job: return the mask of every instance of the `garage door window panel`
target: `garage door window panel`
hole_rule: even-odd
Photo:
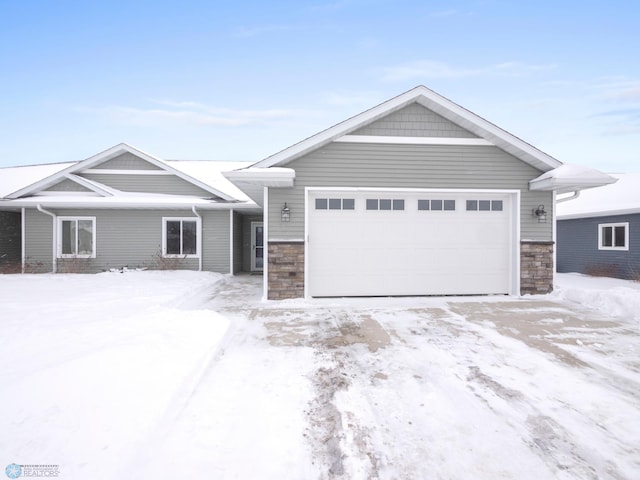
[[[418,199],[418,210],[423,211],[456,211],[456,200],[429,199]]]
[[[405,199],[366,199],[366,210],[395,211],[403,211],[405,208]]]
[[[466,211],[503,211],[503,200],[466,200]]]

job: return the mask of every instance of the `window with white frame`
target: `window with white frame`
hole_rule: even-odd
[[[96,217],[81,217],[57,216],[58,224],[57,242],[58,246],[57,253],[58,258],[96,258]]]
[[[629,222],[623,222],[621,223],[599,224],[598,227],[598,248],[601,250],[629,250]]]
[[[179,218],[177,217],[163,217],[163,226],[162,249],[163,256],[170,257],[198,257],[200,254],[200,219],[192,217]]]

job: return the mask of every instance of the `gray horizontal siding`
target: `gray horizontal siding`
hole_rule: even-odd
[[[269,188],[269,239],[302,239],[304,234],[304,190],[306,186],[341,187],[438,188],[479,189],[517,189],[522,191],[521,202],[521,239],[548,241],[552,239],[552,222],[539,224],[532,214],[532,209],[543,203],[551,219],[552,197],[551,192],[530,192],[528,182],[541,174],[538,170],[495,147],[462,146],[400,145],[356,144],[333,143],[286,165],[296,170],[295,187],[288,189]],[[280,211],[286,201],[291,210],[291,221],[287,223],[280,222]]]
[[[164,259],[161,254],[162,244],[162,217],[180,217],[195,218],[191,210],[59,210],[52,213],[67,216],[96,216],[96,259],[58,259],[58,268],[59,272],[76,271],[84,273],[94,273],[116,268],[183,269],[197,270],[199,266],[198,258],[180,259]],[[203,243],[202,248],[203,258],[203,269],[223,273],[229,273],[229,211],[203,213],[202,218]],[[29,208],[26,215],[26,247],[27,263],[34,265],[36,271],[52,271],[52,218]]]
[[[230,211],[217,211],[215,212],[201,212],[202,220],[203,252],[203,270],[219,272],[220,273],[230,273]]]
[[[233,265],[233,274],[240,272],[242,270],[243,256],[243,247],[242,249],[243,236],[242,215],[241,215],[234,211],[233,216],[233,248],[234,252]]]
[[[53,271],[53,246],[52,242],[53,228],[53,220],[51,216],[41,213],[35,209],[25,209],[25,217],[23,220],[25,223],[25,271],[34,273],[49,272]]]
[[[108,174],[82,174],[83,177],[106,185],[119,190],[130,192],[183,195],[197,196],[203,198],[213,198],[213,194],[190,183],[174,175],[130,175]]]
[[[44,191],[54,191],[75,192],[90,192],[91,190],[75,182],[68,179],[65,179],[60,182],[53,185]]]
[[[426,137],[472,138],[478,138],[473,134],[450,121],[417,103],[413,103],[372,123],[353,132],[354,135],[393,136]]]
[[[146,161],[131,153],[127,152],[91,168],[100,169],[132,170],[162,170],[162,169]]]
[[[573,272],[588,274],[604,274],[621,278],[632,279],[640,279],[640,214],[620,215],[603,217],[563,220],[558,220],[557,233],[557,271],[562,273]],[[598,250],[598,232],[599,224],[629,222],[629,251],[609,250]]]

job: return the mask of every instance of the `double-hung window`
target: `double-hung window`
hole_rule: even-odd
[[[163,229],[162,248],[163,256],[168,257],[199,257],[200,253],[200,230],[200,219],[192,217],[179,218],[173,217],[163,217]]]
[[[96,217],[82,217],[58,216],[58,232],[57,236],[58,252],[58,258],[96,258]]]
[[[601,250],[629,250],[629,222],[624,222],[622,223],[600,224],[598,226],[598,248]]]

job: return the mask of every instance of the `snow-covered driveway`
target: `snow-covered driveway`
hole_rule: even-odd
[[[640,478],[640,338],[638,317],[612,318],[567,300],[580,289],[547,297],[338,299],[260,302],[261,278],[244,276],[234,278],[188,272],[133,272],[121,276],[33,276],[30,282],[19,276],[0,276],[1,292],[7,292],[0,336],[0,462],[60,465],[60,478],[246,478],[443,479]],[[27,303],[29,289],[51,292],[45,303]],[[640,292],[633,283],[622,295],[631,303]],[[60,293],[72,289],[76,305]]]

